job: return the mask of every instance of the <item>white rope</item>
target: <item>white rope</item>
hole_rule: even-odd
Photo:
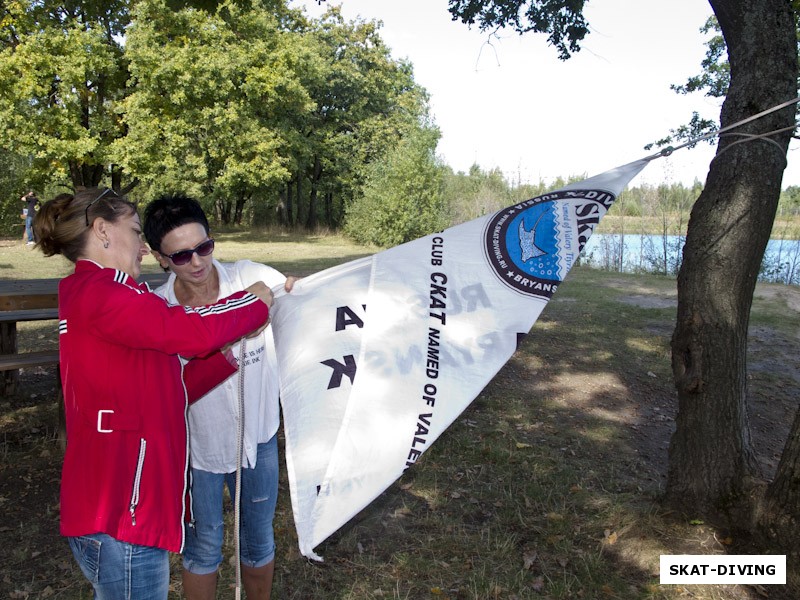
[[[721,136],[737,136],[743,138],[729,144],[717,153],[711,161],[716,160],[722,153],[739,144],[750,141],[761,140],[773,144],[779,151],[785,163],[789,163],[783,149],[778,142],[770,137],[775,134],[793,130],[797,127],[798,123],[796,121],[794,125],[769,132],[761,134],[731,133],[726,133]]]
[[[243,337],[241,341],[239,356],[239,378],[238,401],[239,405],[238,418],[237,445],[237,463],[235,483],[234,506],[234,536],[236,576],[235,599],[240,600],[242,587],[241,578],[240,537],[240,511],[241,491],[242,465],[244,450],[244,406],[244,371],[246,352],[246,341]]]
[[[676,147],[668,146],[657,153],[643,158],[642,160],[651,160],[662,157],[668,157],[675,151],[688,146],[692,146],[701,141],[718,136],[730,130],[760,118],[771,113],[800,102],[800,97],[796,98],[770,108],[730,125],[725,127],[692,139]],[[764,139],[774,143],[774,140],[769,140],[767,136],[773,135],[787,130],[794,129],[794,126],[758,135],[753,135],[745,140],[739,140],[737,143],[744,141],[751,141],[755,139]]]

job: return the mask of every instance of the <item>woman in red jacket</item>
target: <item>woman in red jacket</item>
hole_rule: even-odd
[[[186,409],[189,402],[196,400],[237,370],[233,356],[220,353],[219,349],[266,325],[273,294],[262,282],[208,306],[189,309],[170,305],[137,282],[142,259],[149,251],[141,236],[141,226],[135,206],[110,190],[92,188],[73,195],[61,195],[44,205],[34,220],[38,244],[46,256],[61,254],[75,263],[75,271],[59,284],[59,346],[68,440],[63,466],[61,492],[61,530],[98,599],[161,600],[167,598],[169,579],[168,551],[182,551],[187,465]],[[191,359],[183,368],[179,356]]]

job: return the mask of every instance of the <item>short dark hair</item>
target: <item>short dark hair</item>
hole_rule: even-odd
[[[198,201],[183,194],[167,194],[160,196],[148,204],[144,212],[143,232],[150,247],[157,252],[161,252],[161,243],[165,235],[174,229],[189,223],[198,223],[202,225],[208,235],[210,228],[206,215]]]

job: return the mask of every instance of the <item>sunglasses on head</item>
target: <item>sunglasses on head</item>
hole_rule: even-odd
[[[90,223],[89,219],[88,212],[90,208],[107,194],[112,191],[111,188],[107,188],[102,192],[93,200],[86,206],[85,211],[85,216],[86,226],[89,227]]]
[[[214,238],[211,238],[195,246],[193,249],[183,250],[171,254],[163,255],[167,258],[175,265],[178,266],[184,265],[188,263],[192,260],[193,254],[197,253],[200,256],[207,256],[213,252],[215,244]]]

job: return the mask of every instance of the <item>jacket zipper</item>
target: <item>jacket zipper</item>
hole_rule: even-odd
[[[140,442],[137,464],[129,510],[131,515],[132,525],[136,526],[136,517],[135,512],[139,502],[140,496],[140,489],[141,479],[146,450],[146,439],[142,438],[141,437]]]
[[[189,404],[188,391],[184,379],[184,361],[179,359],[181,371],[181,382],[184,394],[184,416],[185,436],[186,440],[185,447],[184,479],[183,486],[183,497],[184,501],[181,502],[182,509],[181,520],[181,545],[180,552],[183,552],[185,541],[185,530],[183,525],[186,519],[187,502],[184,500],[188,495],[189,527],[194,527],[195,521],[193,511],[193,500],[189,478],[190,474],[189,470],[190,458],[190,445],[188,425],[188,414]]]

